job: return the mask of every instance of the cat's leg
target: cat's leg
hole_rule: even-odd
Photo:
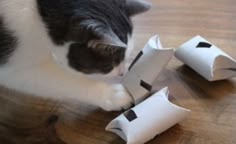
[[[102,82],[96,81],[91,80],[86,77],[78,75],[74,75],[58,67],[52,62],[50,61],[43,64],[29,68],[25,68],[21,70],[8,70],[5,74],[0,72],[0,84],[4,85],[9,88],[12,88],[16,90],[38,96],[42,96],[61,100],[66,101],[79,101],[90,104],[98,106],[104,109],[109,111],[114,110],[119,110],[128,106],[131,104],[132,100],[131,98],[122,85],[119,84],[115,85],[110,85],[106,83]]]

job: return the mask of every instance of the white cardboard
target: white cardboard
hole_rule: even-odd
[[[147,95],[150,91],[140,85],[142,81],[152,86],[155,79],[156,79],[163,69],[168,63],[173,56],[174,54],[174,49],[169,48],[163,49],[162,45],[158,36],[156,35],[151,38],[145,46],[140,53],[142,52],[143,54],[133,66],[126,74],[123,79],[122,83],[127,89],[133,98],[134,99],[134,103],[137,104],[143,100],[144,100]]]
[[[126,144],[143,144],[152,139],[157,135],[165,131],[171,127],[185,119],[185,118],[190,112],[190,110],[180,107],[172,103],[168,100],[168,88],[166,87],[133,108],[132,107],[132,111],[136,113],[136,118],[131,121],[125,116],[125,112],[110,122],[106,128],[107,131],[110,131],[115,133],[118,135],[128,143]]]
[[[231,57],[225,53],[216,46],[200,36],[196,36],[179,47],[176,51],[175,56],[202,76],[209,81],[213,81],[225,79],[236,76],[236,60],[235,60]],[[201,47],[195,48],[198,46],[200,42],[202,42],[207,43],[213,45],[209,48],[205,47]]]

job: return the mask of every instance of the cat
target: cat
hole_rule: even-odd
[[[107,111],[120,110],[130,105],[132,100],[128,93],[122,85],[118,83],[110,83],[104,80],[122,76],[124,72],[124,67],[126,60],[130,53],[129,42],[133,28],[131,17],[149,10],[151,5],[147,2],[143,0],[0,0],[0,85],[15,90],[29,94],[39,96],[67,100],[79,101],[98,106]]]

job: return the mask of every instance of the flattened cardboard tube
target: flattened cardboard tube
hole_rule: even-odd
[[[212,81],[221,80],[236,76],[236,70],[235,72],[236,66],[236,60],[231,57],[221,50],[216,46],[200,36],[196,36],[179,47],[176,51],[175,56],[202,76],[209,81]]]
[[[116,133],[118,135],[129,144],[143,144],[154,138],[156,135],[160,134],[176,124],[180,122],[185,119],[190,112],[190,110],[180,107],[172,103],[168,99],[168,88],[166,87],[144,101],[130,110],[122,114],[110,122],[106,128],[106,130]]]
[[[154,80],[156,79],[163,69],[168,63],[173,56],[174,54],[174,49],[169,48],[165,49],[163,48],[159,38],[157,35],[151,38],[145,46],[140,52],[132,63],[129,68],[129,70],[124,77],[122,83],[127,89],[133,98],[134,99],[134,103],[137,104],[143,100],[145,99],[145,98],[149,93],[151,91]]]

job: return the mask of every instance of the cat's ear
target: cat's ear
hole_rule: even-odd
[[[151,8],[151,4],[143,0],[126,0],[126,5],[128,14],[131,16],[133,16],[147,11]]]

